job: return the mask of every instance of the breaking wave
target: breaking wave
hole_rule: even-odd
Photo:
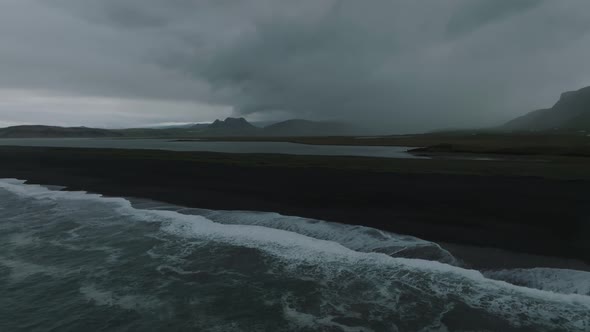
[[[335,242],[355,251],[366,252],[380,252],[393,257],[416,258],[437,261],[453,265],[460,265],[459,261],[454,258],[449,252],[435,243],[410,236],[397,234],[359,225],[349,225],[293,216],[287,216],[276,213],[268,212],[236,211],[223,211],[177,207],[149,201],[143,201],[132,205],[150,209],[167,210],[172,210],[179,213],[193,215],[199,215],[218,223],[236,225],[245,225],[258,226],[283,230],[303,235],[317,239]]]
[[[498,280],[511,273],[484,274],[440,262],[414,258],[395,257],[395,250],[412,247],[437,247],[429,242],[365,228],[263,213],[201,211],[199,215],[134,207],[128,200],[78,192],[57,191],[16,180],[0,180],[0,309],[8,316],[0,330],[67,329],[169,330],[188,329],[223,331],[307,330],[314,331],[415,331],[480,330],[503,331],[586,331],[590,329],[590,297],[584,294],[563,294],[515,285]]]
[[[590,296],[590,272],[564,269],[546,268],[534,268],[530,269],[512,269],[483,272],[485,276],[492,279],[501,280],[517,285],[564,294],[577,294]]]

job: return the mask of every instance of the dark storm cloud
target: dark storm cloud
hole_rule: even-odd
[[[5,0],[12,4],[12,13],[0,12],[0,28],[13,27],[13,33],[0,32],[5,45],[17,46],[10,51],[0,50],[0,68],[8,75],[0,79],[0,86],[24,89],[43,89],[90,96],[190,101],[233,107],[236,113],[260,117],[278,112],[294,117],[354,121],[386,132],[424,130],[444,127],[481,126],[495,124],[533,108],[547,106],[564,90],[590,84],[590,67],[585,65],[590,54],[590,3],[582,0],[558,1],[544,0],[495,1],[491,0],[407,1],[331,1],[129,0]],[[26,16],[34,18],[27,25],[18,22]],[[29,37],[31,42],[18,42]]]

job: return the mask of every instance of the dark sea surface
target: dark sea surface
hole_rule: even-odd
[[[91,148],[143,149],[154,149],[176,151],[199,151],[229,153],[274,153],[300,155],[350,156],[380,157],[389,158],[422,158],[406,152],[409,148],[396,146],[347,146],[325,145],[311,145],[282,142],[218,142],[193,140],[189,141],[177,141],[169,139],[119,139],[97,138],[18,138],[16,139],[0,139],[0,146],[29,146],[52,147]]]
[[[590,331],[590,276],[588,272],[552,269],[485,271],[468,270],[437,244],[412,237],[389,233],[374,229],[260,212],[220,211],[183,208],[146,201],[132,201],[121,198],[107,198],[82,192],[71,192],[25,184],[21,180],[0,179],[0,331]]]

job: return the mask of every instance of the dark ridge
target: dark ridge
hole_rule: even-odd
[[[337,136],[358,134],[359,130],[351,125],[345,123],[335,122],[321,122],[298,119],[291,119],[268,126],[264,128],[264,132],[265,136]]]
[[[117,137],[122,136],[122,134],[112,130],[81,127],[63,127],[34,125],[24,125],[22,126],[15,126],[0,129],[0,138],[47,138],[70,137]]]
[[[504,130],[517,131],[590,131],[590,87],[586,87],[576,91],[570,91],[562,93],[556,104],[550,108],[537,110],[508,122],[500,128]]]

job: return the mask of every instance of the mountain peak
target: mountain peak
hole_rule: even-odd
[[[238,118],[229,117],[224,120],[220,120],[218,119],[213,122],[209,127],[210,128],[244,128],[255,127],[249,123],[246,119],[242,117]]]

